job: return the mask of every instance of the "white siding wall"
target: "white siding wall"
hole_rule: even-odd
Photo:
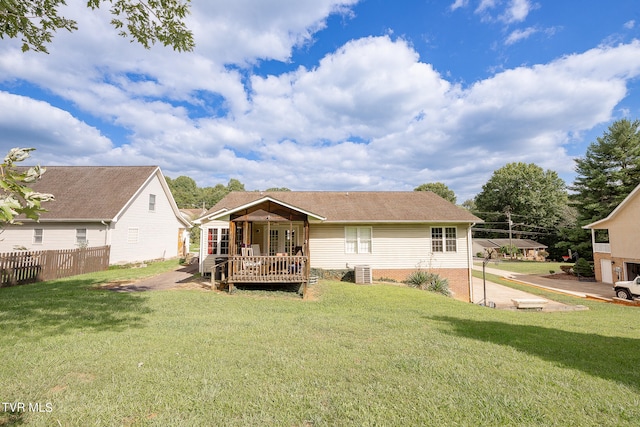
[[[467,235],[467,226],[457,226],[457,252],[431,253],[431,227],[456,227],[450,224],[371,224],[360,224],[356,226],[367,226],[372,228],[372,250],[370,254],[346,254],[345,249],[345,225],[329,224],[312,224],[310,228],[310,242],[311,266],[315,268],[334,269],[343,269],[357,265],[364,264],[380,269],[443,268],[468,268]]]
[[[0,235],[0,252],[14,252],[18,246],[31,251],[66,249],[77,249],[76,238],[76,229],[87,229],[87,236],[88,246],[94,247],[105,245],[106,233],[106,227],[99,223],[30,223],[26,222],[22,225],[7,226]],[[33,243],[34,229],[43,229],[43,235],[42,244]]]
[[[178,249],[179,229],[186,227],[177,218],[157,176],[154,176],[122,214],[120,219],[112,227],[109,238],[111,246],[111,257],[110,264],[143,261],[162,258],[172,258],[178,256]],[[128,241],[130,228],[138,228],[138,238],[136,243]],[[155,194],[155,211],[149,211],[149,194]]]

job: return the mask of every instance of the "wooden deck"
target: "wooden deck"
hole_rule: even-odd
[[[228,282],[232,284],[235,283],[307,283],[309,278],[309,268],[308,257],[304,256],[230,256],[228,260]]]

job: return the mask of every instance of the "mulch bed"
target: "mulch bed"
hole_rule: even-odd
[[[556,274],[546,275],[541,277],[557,280],[566,280],[579,281],[578,277],[571,274],[563,273],[558,273]]]

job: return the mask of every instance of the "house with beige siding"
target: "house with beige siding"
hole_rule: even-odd
[[[12,252],[18,250],[40,251],[45,250],[74,249],[84,247],[110,246],[110,264],[129,263],[183,256],[189,245],[189,223],[180,213],[159,166],[92,166],[82,167],[50,166],[40,180],[30,186],[35,191],[54,194],[55,200],[42,205],[49,211],[42,213],[38,222],[26,219],[19,219],[23,224],[6,226],[0,237],[0,252]]]
[[[606,283],[612,283],[622,280],[632,280],[640,274],[640,229],[637,224],[640,217],[640,184],[606,217],[584,227],[591,230],[593,247],[594,265],[596,280]]]
[[[307,281],[310,269],[337,270],[366,269],[373,279],[388,278],[400,281],[418,269],[431,270],[447,278],[456,298],[467,301],[472,301],[472,250],[471,227],[482,220],[431,192],[232,192],[196,221],[201,227],[200,270],[203,274],[210,274],[215,265],[228,264],[228,280],[233,283],[256,282]]]

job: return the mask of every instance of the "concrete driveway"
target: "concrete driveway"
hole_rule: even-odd
[[[562,279],[560,275],[555,278],[544,277],[544,275],[532,275],[522,274],[486,267],[486,272],[527,285],[547,290],[581,298],[612,302],[615,295],[611,285],[599,282],[586,282],[575,280]],[[540,297],[487,281],[487,301],[494,301],[499,308],[515,308],[511,300],[515,298],[540,298]],[[570,306],[548,300],[546,311],[578,309],[586,309],[582,305]],[[474,278],[474,302],[480,302],[483,298],[483,292],[482,279]],[[474,266],[474,270],[482,271],[482,267]]]

